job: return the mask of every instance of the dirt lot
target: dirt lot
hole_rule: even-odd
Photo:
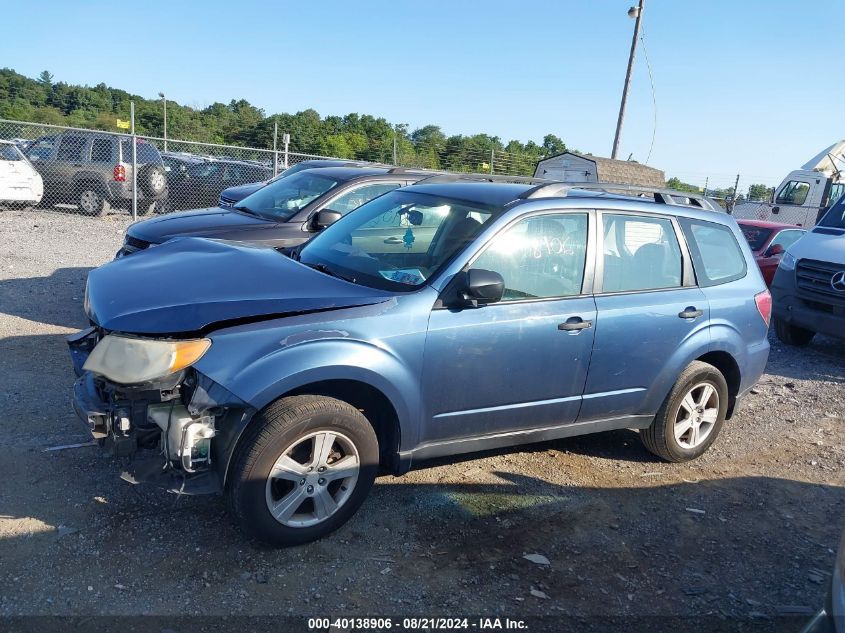
[[[46,452],[44,448],[87,440],[69,405],[73,377],[63,337],[85,325],[81,307],[86,272],[114,256],[127,221],[116,215],[97,220],[50,212],[2,212],[0,222],[0,615],[189,614],[433,615],[696,616],[735,617],[770,630],[782,615],[797,614],[783,630],[795,630],[822,601],[845,520],[845,344],[820,337],[807,349],[789,349],[773,341],[767,374],[707,455],[693,464],[661,464],[642,448],[634,432],[615,432],[432,463],[401,478],[382,477],[357,517],[330,538],[305,547],[276,551],[260,547],[238,533],[219,498],[181,498],[118,481],[118,465],[95,447]],[[542,554],[549,565],[527,561],[525,554]]]

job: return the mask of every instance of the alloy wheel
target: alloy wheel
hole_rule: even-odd
[[[360,457],[354,443],[345,435],[336,431],[321,430],[301,437],[284,450],[271,469],[266,482],[265,493],[267,506],[272,516],[280,523],[286,526],[300,528],[318,524],[333,516],[350,497],[356,485],[360,469]]]
[[[673,427],[675,439],[682,448],[689,449],[695,448],[704,442],[712,431],[718,418],[720,401],[717,389],[707,381],[695,385],[687,392],[680,404]]]

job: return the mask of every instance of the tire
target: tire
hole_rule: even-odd
[[[157,197],[163,194],[167,186],[166,174],[163,167],[153,164],[142,166],[139,172],[138,183],[145,195],[152,197]]]
[[[77,201],[80,211],[86,215],[97,216],[101,216],[108,210],[109,205],[102,193],[95,185],[81,185],[78,190]]]
[[[795,346],[804,346],[810,343],[815,336],[815,332],[795,325],[790,324],[780,318],[774,318],[774,327],[777,338],[782,342],[788,345]]]
[[[719,370],[709,364],[695,360],[683,371],[658,411],[652,424],[646,429],[640,430],[640,438],[649,451],[668,462],[682,462],[695,459],[704,453],[715,441],[724,423],[727,411],[729,394],[726,380]],[[692,401],[686,399],[691,395]]]
[[[317,540],[342,526],[360,507],[373,484],[379,465],[378,440],[370,423],[357,409],[342,401],[326,397],[305,395],[279,399],[258,414],[236,449],[227,486],[231,510],[241,528],[248,534],[272,546],[293,546]],[[328,460],[315,455],[326,439],[330,439]],[[276,509],[277,519],[271,511],[271,505]],[[357,471],[353,468],[357,457]]]

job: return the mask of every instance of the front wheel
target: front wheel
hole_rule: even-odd
[[[683,371],[649,427],[640,431],[641,440],[649,451],[669,462],[685,462],[699,457],[714,443],[724,423],[728,404],[728,388],[724,377],[719,370],[709,364],[695,360]]]
[[[815,332],[789,323],[779,318],[774,318],[774,327],[776,335],[780,341],[788,345],[797,346],[805,346],[814,338]]]
[[[370,423],[358,410],[346,403],[332,398],[317,396],[293,396],[276,401],[259,414],[238,447],[233,463],[228,492],[231,508],[242,529],[258,539],[276,546],[298,545],[319,539],[343,525],[360,507],[373,484],[379,464],[378,440]]]

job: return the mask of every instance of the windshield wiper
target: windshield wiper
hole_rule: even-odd
[[[241,211],[250,215],[257,216],[255,217],[260,217],[258,213],[251,209],[247,207],[242,205],[239,205],[231,207],[235,210]]]
[[[316,263],[300,262],[307,266],[318,271],[331,276],[342,279],[342,280],[354,283],[355,279],[340,274],[322,263]]]

